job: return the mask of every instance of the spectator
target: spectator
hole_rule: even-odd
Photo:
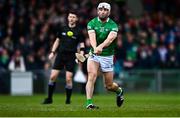
[[[126,50],[123,44],[122,37],[122,35],[118,35],[117,38],[117,47],[115,49],[115,56],[114,69],[114,73],[115,77],[118,77],[120,72],[122,71],[123,67],[123,63],[126,57]]]
[[[8,49],[2,48],[0,50],[0,70],[8,70],[8,66],[10,58],[7,50]]]
[[[22,72],[26,71],[24,60],[24,57],[22,55],[20,50],[18,49],[16,49],[14,54],[8,66],[9,70],[12,71],[18,71]]]
[[[96,7],[100,0],[84,0],[82,1],[78,0],[74,0],[69,3],[64,0],[59,1],[55,0],[48,0],[41,2],[37,0],[21,1],[4,0],[0,2],[0,45],[3,46],[3,49],[7,50],[7,55],[11,61],[16,48],[20,49],[23,56],[26,57],[26,63],[28,63],[28,58],[35,59],[35,66],[29,68],[30,64],[26,64],[28,69],[28,70],[33,68],[40,69],[44,69],[48,65],[45,61],[48,54],[47,52],[50,48],[49,44],[53,44],[56,34],[56,30],[55,26],[58,26],[58,24],[65,24],[66,21],[65,16],[69,9],[73,8],[78,9],[79,19],[79,23],[81,27],[83,32],[86,32],[86,25],[88,21],[96,15]],[[116,0],[114,1],[110,1],[112,6],[112,16],[115,20],[121,27],[119,32],[122,36],[122,45],[124,49],[118,47],[117,51],[117,55],[123,53],[127,56],[124,60],[124,64],[126,64],[121,67],[126,69],[129,68],[133,69],[138,67],[141,68],[147,61],[146,59],[138,63],[137,57],[138,59],[140,56],[140,52],[145,52],[138,49],[142,49],[141,41],[138,35],[144,32],[147,36],[145,40],[145,45],[150,55],[146,58],[152,60],[148,62],[150,62],[151,68],[156,68],[162,64],[159,63],[161,55],[158,56],[161,45],[158,44],[163,43],[166,49],[171,43],[175,44],[175,48],[173,51],[173,53],[177,54],[177,61],[179,64],[180,56],[180,25],[179,12],[180,0],[141,0],[144,7],[144,13],[142,16],[135,18],[132,13],[133,13],[128,7],[125,0]],[[165,62],[167,66],[163,68],[169,68],[167,64],[169,60],[167,56]],[[167,49],[167,55],[171,55],[169,49]],[[133,41],[125,41],[132,39],[129,37],[133,37]],[[122,60],[123,59],[117,58],[116,61]],[[87,35],[86,33],[83,35]],[[138,64],[142,64],[141,66]]]
[[[168,54],[167,49],[164,44],[160,44],[160,46],[158,48],[158,53],[160,57],[159,64],[157,64],[161,67],[160,68],[164,69],[166,67],[167,57],[166,59],[167,55],[167,52]]]
[[[27,55],[26,58],[26,70],[29,71],[36,70],[38,68],[34,57],[33,53],[31,53]]]
[[[175,46],[173,43],[170,43],[168,46],[167,60],[167,67],[170,68],[177,68],[179,63],[178,62],[178,55],[176,51]]]

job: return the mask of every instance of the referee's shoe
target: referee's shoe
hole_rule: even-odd
[[[121,87],[121,91],[118,95],[117,93],[116,99],[116,103],[118,107],[122,107],[120,106],[122,105],[124,101],[123,92],[122,88]]]
[[[42,102],[42,104],[52,104],[53,100],[52,102],[52,99],[47,98],[43,100],[45,101]]]

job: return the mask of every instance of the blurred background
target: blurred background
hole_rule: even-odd
[[[180,92],[180,9],[180,0],[103,0],[110,3],[112,7],[111,16],[109,16],[119,24],[119,30],[115,58],[114,72],[115,80],[128,92],[140,91],[147,92]],[[13,95],[20,94],[33,95],[31,94],[41,93],[45,94],[47,91],[47,84],[49,77],[52,62],[47,59],[51,47],[56,37],[56,31],[58,24],[66,24],[66,16],[69,9],[77,9],[79,16],[79,24],[83,31],[83,34],[85,38],[87,52],[90,46],[86,28],[87,22],[96,16],[96,10],[98,3],[102,1],[102,0],[0,0],[0,94],[9,94]],[[63,70],[59,76],[56,93],[64,92],[65,81]],[[106,92],[100,75],[96,83],[95,93],[102,93]],[[74,82],[74,92],[80,93],[84,93],[84,89],[85,83],[80,83]],[[86,70],[84,69],[85,74],[86,76]]]

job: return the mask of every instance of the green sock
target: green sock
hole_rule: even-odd
[[[119,86],[117,90],[116,89],[116,94],[120,94],[122,91],[122,90]]]
[[[92,99],[87,99],[86,104],[87,105],[92,104]]]

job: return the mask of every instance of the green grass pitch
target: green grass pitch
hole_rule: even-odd
[[[73,94],[72,99],[72,104],[68,105],[64,104],[65,99],[65,95],[60,94],[62,95],[56,94],[54,96],[54,103],[50,105],[44,105],[40,104],[44,98],[46,96],[44,95],[22,96],[12,96],[0,95],[0,117],[10,116],[14,116],[18,117],[23,116],[23,117],[27,116],[32,117],[34,116],[39,117],[50,117],[48,116],[54,117],[58,116],[67,117],[74,117],[72,116],[79,117],[116,117],[120,116],[129,117],[138,117],[136,116],[151,117],[157,116],[169,117],[173,116],[180,117],[180,94],[167,94],[169,93],[164,94],[142,93],[126,93],[125,96],[125,101],[122,107],[118,108],[115,103],[115,95],[113,94],[103,94],[95,95],[94,98],[94,103],[95,103],[101,108],[97,110],[87,110],[84,105],[85,103],[85,95],[75,94]]]

